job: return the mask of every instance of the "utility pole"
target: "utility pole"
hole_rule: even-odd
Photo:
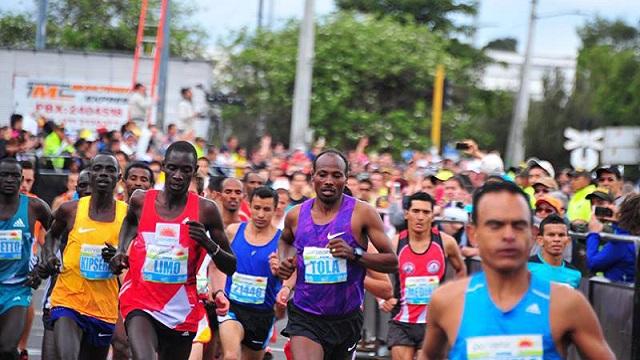
[[[264,0],[259,0],[258,7],[258,11],[257,28],[260,29],[262,28],[263,16],[263,14]]]
[[[46,32],[47,16],[48,0],[39,0],[38,3],[37,26],[36,39],[35,46],[36,50],[41,50],[45,49],[46,45]]]
[[[531,0],[531,10],[529,22],[528,33],[523,62],[520,77],[520,86],[515,107],[508,140],[506,156],[507,164],[514,166],[518,166],[524,159],[524,132],[527,123],[529,107],[529,87],[530,59],[532,55],[533,39],[537,17],[536,12],[537,0]]]
[[[434,82],[432,112],[432,124],[431,133],[432,149],[439,154],[441,147],[441,128],[442,114],[444,95],[444,90],[445,72],[444,65],[438,64],[436,69],[436,73]]]
[[[165,117],[166,91],[167,87],[168,69],[170,54],[170,0],[166,0],[167,2],[164,18],[162,46],[158,78],[158,87],[157,94],[158,98],[156,112],[156,123],[159,129],[163,129]]]
[[[311,140],[308,135],[311,93],[312,87],[312,76],[314,53],[314,0],[305,0],[305,5],[304,16],[300,26],[300,34],[299,38],[294,95],[290,136],[290,149],[295,149],[303,146],[306,150]]]

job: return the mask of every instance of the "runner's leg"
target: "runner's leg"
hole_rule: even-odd
[[[27,307],[15,306],[10,309],[0,316],[0,359],[4,358],[8,359],[17,358],[17,347],[26,318]]]
[[[255,351],[245,346],[242,346],[242,360],[261,360],[263,359],[265,354],[265,350]]]
[[[27,310],[26,321],[18,345],[19,352],[27,349],[27,344],[35,315],[33,300]]]
[[[42,343],[42,348],[41,359],[55,359],[55,339],[54,330],[44,329]]]
[[[291,336],[291,348],[294,359],[322,360],[323,360],[324,356],[324,350],[321,344],[317,343],[306,337],[300,336]]]
[[[83,333],[81,329],[73,319],[66,317],[61,317],[55,321],[54,328],[54,334],[56,353],[58,357],[63,360],[72,359],[79,359],[81,344]]]
[[[401,346],[397,345],[399,346],[393,346],[391,349],[391,355],[393,360],[410,360],[414,359],[414,356],[417,350],[413,347],[407,346]]]
[[[144,316],[134,316],[126,320],[125,324],[129,338],[129,342],[134,360],[155,360],[158,347],[158,338],[155,327],[153,325],[150,319]]]
[[[192,345],[190,356],[189,355],[189,360],[203,360],[204,344],[197,342]]]
[[[170,344],[165,344],[160,347],[158,354],[158,360],[188,360],[191,350],[193,343],[193,339],[196,335],[194,333],[193,336],[184,337],[180,337],[176,336],[171,338]]]
[[[113,355],[113,360],[129,360],[130,356],[129,346],[123,320],[120,315],[117,320],[113,337],[112,341]]]
[[[109,352],[110,346],[98,347],[89,344],[85,341],[81,346],[81,350],[78,359],[81,360],[106,360],[108,356]]]
[[[241,347],[241,343],[244,337],[244,330],[240,322],[233,320],[227,320],[219,324],[219,331],[223,354],[223,358],[226,360],[231,360],[242,359]]]

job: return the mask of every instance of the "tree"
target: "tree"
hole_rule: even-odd
[[[135,49],[136,33],[140,12],[140,1],[128,0],[95,1],[91,0],[50,0],[47,25],[47,47],[54,48],[94,51],[106,50],[131,52]],[[201,28],[187,21],[196,9],[171,2],[171,32],[170,51],[172,55],[187,57],[203,57],[205,34]],[[0,35],[8,35],[0,37],[0,42],[5,46],[32,48],[35,41],[35,20],[28,14],[1,14],[0,19]],[[150,9],[155,5],[151,0]]]
[[[390,18],[376,18],[369,16],[357,16],[352,13],[339,13],[322,20],[317,28],[311,102],[311,124],[317,136],[325,136],[329,146],[352,147],[362,135],[369,135],[374,148],[392,148],[397,152],[410,148],[427,148],[433,77],[437,63],[444,63],[453,83],[468,77],[466,59],[457,59],[445,51],[450,41],[435,34],[426,27],[411,23],[403,25]],[[233,124],[233,132],[250,144],[256,133],[254,124],[259,110],[267,122],[267,130],[277,140],[288,142],[297,49],[298,23],[291,22],[280,31],[263,31],[256,34],[243,31],[226,46],[228,59],[225,76],[230,79],[225,85],[245,99],[245,108],[230,107],[225,109],[225,119]],[[253,74],[263,74],[259,78]]]
[[[474,30],[468,26],[457,25],[452,19],[452,17],[463,15],[464,16],[471,16],[477,14],[477,1],[451,0],[431,0],[427,1],[421,0],[336,0],[336,4],[339,9],[346,10],[353,10],[365,13],[373,14],[379,17],[389,16],[404,23],[407,19],[411,19],[419,24],[425,24],[433,31],[438,31],[448,35],[453,32],[471,33]]]
[[[510,37],[506,37],[508,38],[503,38],[495,39],[487,43],[483,48],[484,49],[500,50],[504,51],[515,52],[517,51],[517,39]]]

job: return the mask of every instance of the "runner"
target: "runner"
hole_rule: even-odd
[[[568,227],[563,218],[556,214],[551,214],[542,220],[539,227],[539,233],[536,240],[539,247],[539,252],[529,258],[528,268],[531,273],[547,280],[559,283],[567,284],[574,288],[578,288],[582,277],[581,272],[569,262],[564,260],[563,256],[565,249],[569,244],[571,240],[568,233]]]
[[[101,254],[105,245],[117,246],[120,227],[127,210],[126,203],[114,200],[113,193],[120,176],[120,169],[116,158],[112,155],[103,153],[96,156],[92,161],[90,167],[92,195],[64,203],[55,212],[51,230],[48,234],[43,251],[44,262],[41,267],[41,276],[45,278],[58,272],[58,268],[62,265],[62,269],[55,283],[51,297],[50,324],[53,328],[56,357],[63,359],[106,359],[118,314],[117,308],[118,294],[118,280],[111,273]],[[57,254],[61,243],[65,244],[61,262]]]
[[[218,317],[224,359],[262,359],[267,345],[275,318],[274,307],[281,284],[279,279],[272,274],[269,261],[270,254],[276,253],[281,231],[271,224],[278,201],[278,194],[269,187],[257,187],[249,197],[251,207],[252,219],[247,223],[232,224],[227,229],[227,234],[232,241],[231,246],[239,261],[236,273],[231,277],[219,276],[215,278],[215,294],[220,292],[226,295],[231,304],[229,312],[224,316]]]
[[[130,198],[134,191],[139,189],[146,190],[154,187],[155,183],[152,169],[145,163],[143,162],[132,162],[125,169],[123,177],[123,180],[125,184],[126,194],[126,201]]]
[[[615,359],[604,339],[599,323],[591,307],[582,295],[569,287],[552,283],[528,272],[526,263],[532,242],[531,225],[532,216],[527,195],[516,185],[510,182],[495,182],[479,188],[474,195],[472,217],[472,223],[469,227],[469,238],[478,243],[484,272],[477,273],[469,278],[451,282],[436,290],[432,298],[427,321],[430,330],[426,332],[421,359],[472,359],[519,358],[558,359],[566,357],[568,344],[573,343],[584,358],[593,359]],[[451,349],[447,356],[446,348]]]
[[[458,246],[454,238],[437,230],[432,224],[435,201],[431,196],[423,192],[412,194],[408,199],[405,217],[407,221],[408,231],[403,232],[394,240],[399,263],[399,271],[395,276],[394,297],[386,301],[382,305],[383,311],[392,312],[392,319],[389,323],[389,327],[387,344],[391,349],[392,359],[413,359],[421,348],[424,337],[426,320],[431,294],[444,280],[446,272],[447,258],[454,269],[456,278],[466,277],[466,269]]]
[[[35,239],[32,235],[35,223],[40,222],[46,230],[51,220],[51,214],[48,206],[42,200],[19,193],[22,177],[22,169],[19,163],[13,158],[2,158],[0,162],[0,331],[0,359],[18,359],[17,346],[25,325],[27,310],[31,302],[31,285],[35,286],[39,283],[38,279],[31,279],[30,273],[36,258],[32,250]]]
[[[287,214],[278,252],[281,262],[278,273],[281,278],[287,279],[297,271],[296,290],[289,306],[289,321],[283,333],[291,337],[291,348],[295,359],[350,359],[360,338],[363,319],[361,308],[364,297],[364,280],[366,268],[387,273],[397,272],[397,259],[390,247],[390,242],[384,233],[382,220],[374,208],[343,193],[349,164],[343,154],[333,150],[329,150],[319,154],[313,162],[313,187],[318,197],[295,207]],[[364,253],[369,239],[380,254]]]
[[[240,209],[244,194],[243,183],[239,180],[235,178],[225,178],[222,183],[222,191],[220,197],[222,208],[222,217],[224,225],[228,226],[232,224],[243,222],[247,222],[249,219],[248,215],[251,211],[242,212]]]
[[[42,350],[41,357],[43,359],[55,358],[55,346],[54,329],[51,323],[50,318],[51,301],[50,300],[51,296],[58,274],[54,273],[46,279],[44,290],[44,295],[42,301],[42,305],[43,317],[42,315],[43,330]],[[80,198],[91,195],[90,176],[89,168],[81,171],[78,177],[78,181],[76,187],[76,192]],[[68,236],[68,232],[61,237],[62,241],[59,246],[56,256],[60,259],[62,258],[61,254],[64,250]]]
[[[235,272],[236,260],[231,252],[216,205],[212,202],[188,191],[191,180],[197,170],[195,149],[189,142],[179,141],[170,145],[165,154],[163,169],[166,175],[165,190],[136,191],[131,198],[129,210],[124,220],[117,254],[110,261],[111,269],[117,274],[128,267],[120,294],[120,309],[124,319],[134,360],[154,358],[157,354],[159,359],[187,359],[189,355],[198,324],[204,313],[204,307],[197,298],[196,273],[208,252],[219,269],[229,275]],[[125,255],[130,244],[130,254]]]

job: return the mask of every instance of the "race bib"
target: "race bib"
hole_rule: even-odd
[[[22,234],[22,230],[0,230],[0,260],[20,260],[22,257],[22,247],[23,243]]]
[[[147,281],[153,282],[173,284],[181,284],[186,282],[187,278],[187,271],[188,249],[178,246],[169,246],[147,245],[147,249],[143,271],[143,279]]]
[[[303,255],[305,270],[305,282],[313,284],[327,284],[345,282],[347,279],[347,263],[346,259],[336,258],[331,255],[329,248],[307,247],[303,250]]]
[[[430,303],[431,298],[433,291],[439,286],[439,280],[437,276],[416,276],[414,277],[407,277],[405,280],[405,300],[408,304],[419,305],[426,305]]]
[[[268,280],[267,277],[254,276],[242,274],[235,272],[232,278],[232,282],[229,296],[231,300],[248,304],[263,304],[264,302]]]
[[[512,335],[510,336],[492,336],[474,337],[466,339],[467,349],[467,358],[477,360],[543,360],[543,348],[542,335]]]
[[[180,228],[181,224],[169,223],[156,223],[155,241],[155,245],[164,246],[178,246],[180,238]]]
[[[103,280],[111,278],[113,275],[107,263],[102,259],[101,253],[103,246],[97,245],[82,244],[80,252],[80,272],[83,277],[89,280]]]

